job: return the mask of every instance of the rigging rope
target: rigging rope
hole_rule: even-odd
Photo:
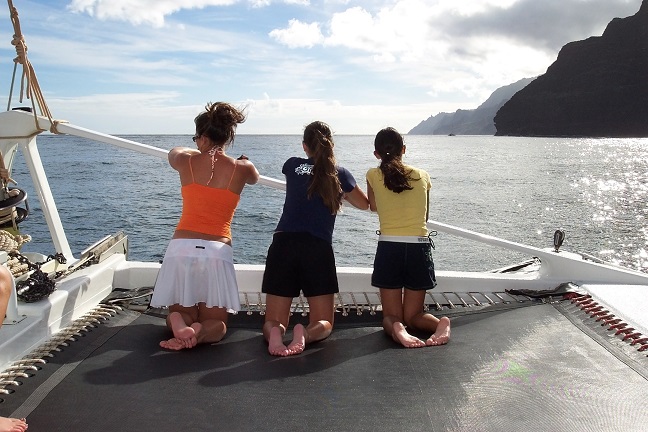
[[[32,102],[32,110],[37,130],[44,131],[39,126],[37,117],[38,113],[48,118],[51,125],[50,132],[58,134],[57,127],[60,121],[54,120],[45,100],[41,89],[33,66],[27,57],[27,46],[21,31],[19,18],[17,9],[13,5],[12,0],[8,0],[8,4],[12,23],[14,28],[14,33],[12,43],[16,49],[17,56],[14,60],[14,75],[12,79],[12,87],[9,95],[10,101],[13,90],[13,85],[17,68],[17,64],[23,65],[19,103],[23,101],[23,95]]]

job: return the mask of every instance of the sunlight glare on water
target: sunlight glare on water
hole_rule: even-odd
[[[583,140],[583,153],[589,153],[600,158],[602,169],[586,171],[581,179],[583,197],[588,200],[595,210],[592,216],[592,223],[602,228],[610,226],[617,228],[617,235],[606,242],[611,246],[617,244],[615,248],[601,250],[600,254],[617,263],[621,263],[637,269],[648,269],[648,262],[645,248],[648,243],[648,236],[645,226],[648,209],[647,205],[648,181],[648,139],[618,139],[596,140]]]

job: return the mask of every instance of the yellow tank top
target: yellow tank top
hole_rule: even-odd
[[[382,173],[379,168],[371,168],[367,173],[366,178],[373,191],[380,225],[380,231],[382,235],[410,236],[426,236],[428,232],[426,222],[428,192],[431,187],[430,175],[425,171],[409,166],[405,167],[412,170],[412,179],[419,179],[409,182],[413,189],[397,193],[389,190],[384,184]]]

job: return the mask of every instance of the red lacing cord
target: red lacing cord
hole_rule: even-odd
[[[615,331],[615,335],[621,337],[622,340],[630,343],[630,345],[639,345],[638,350],[640,352],[648,350],[648,337],[644,337],[642,333],[638,332],[613,314],[612,314],[588,295],[583,295],[575,293],[567,293],[563,298],[569,300],[581,308],[586,313],[594,317],[597,322],[601,322],[601,326],[608,326],[608,331]]]

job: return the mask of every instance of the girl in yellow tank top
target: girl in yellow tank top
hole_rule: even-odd
[[[436,281],[427,225],[429,201],[430,177],[426,171],[402,164],[402,157],[406,148],[402,137],[394,128],[386,128],[377,133],[374,143],[374,155],[381,161],[379,167],[370,169],[367,173],[367,190],[371,210],[378,213],[380,225],[380,236],[375,256],[371,284],[379,288],[382,306],[384,331],[398,343],[408,348],[414,348],[448,343],[450,335],[450,320],[446,317],[438,318],[424,310],[426,290],[434,288]],[[428,339],[422,340],[409,333],[406,328],[432,333]]]

